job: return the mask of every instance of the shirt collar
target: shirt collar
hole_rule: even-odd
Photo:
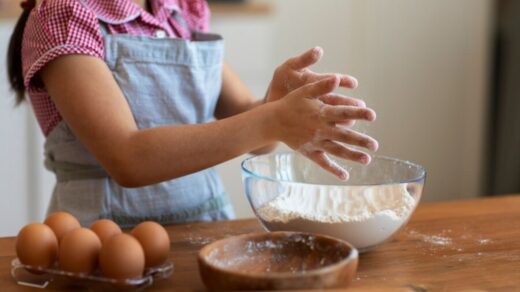
[[[111,24],[123,24],[135,20],[145,11],[141,7],[131,0],[80,0],[86,6],[102,21]],[[150,0],[150,4],[153,15],[160,15],[165,12],[170,14],[174,11],[179,11],[179,7],[178,0]]]

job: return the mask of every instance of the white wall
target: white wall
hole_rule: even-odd
[[[227,36],[228,60],[252,87],[257,88],[256,94],[262,95],[266,84],[265,76],[270,76],[273,67],[288,57],[318,44],[325,49],[325,57],[315,69],[319,71],[346,72],[358,77],[360,84],[358,90],[346,93],[366,100],[378,113],[378,120],[372,125],[363,124],[357,128],[376,137],[380,143],[379,154],[411,160],[423,164],[428,172],[424,200],[439,200],[472,197],[481,194],[482,171],[484,143],[485,107],[492,13],[492,0],[463,0],[459,1],[439,0],[424,1],[404,0],[329,0],[319,1],[305,0],[269,1],[276,7],[274,16],[253,19],[214,17],[214,28]],[[240,158],[222,166],[225,182],[232,194],[238,216],[252,216],[241,187],[239,166]],[[250,76],[251,67],[242,65],[242,60],[265,55],[266,50],[272,53],[271,70],[257,69],[255,76]],[[256,29],[248,25],[254,21]],[[266,37],[266,29],[273,29]]]
[[[316,70],[352,73],[360,79],[360,89],[347,93],[365,99],[378,113],[378,120],[372,125],[361,125],[360,129],[378,138],[381,145],[379,153],[415,161],[425,165],[428,173],[425,200],[450,199],[475,196],[480,193],[482,161],[486,75],[489,48],[488,44],[492,2],[488,0],[431,0],[427,1],[399,0],[386,1],[382,0],[268,0],[275,8],[272,15],[253,17],[213,17],[213,28],[227,38],[227,60],[239,73],[257,96],[263,96],[275,65],[289,57],[316,45],[322,46],[327,54]],[[54,180],[43,168],[42,136],[28,107],[13,110],[6,84],[4,67],[5,45],[0,47],[0,236],[13,235],[26,222],[42,219]],[[253,216],[243,194],[239,164],[244,157],[240,157],[219,167],[239,217]],[[0,22],[0,43],[6,44],[13,22]]]

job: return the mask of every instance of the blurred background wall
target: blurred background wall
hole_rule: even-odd
[[[496,15],[495,50],[494,49],[492,88],[489,103],[490,118],[489,123],[489,146],[488,165],[486,165],[486,176],[488,180],[486,192],[491,194],[516,193],[520,192],[520,117],[519,113],[520,109],[520,1],[508,0],[502,0],[498,2]]]
[[[424,200],[444,200],[474,197],[484,194],[487,175],[484,168],[488,147],[486,131],[489,125],[489,113],[488,108],[494,34],[494,2],[490,0],[431,0],[425,1],[403,0],[283,0],[257,0],[247,9],[215,9],[211,29],[224,35],[227,42],[227,59],[259,98],[263,97],[275,66],[289,57],[319,44],[325,51],[324,60],[314,68],[318,71],[345,72],[356,76],[360,81],[359,90],[343,92],[363,99],[378,112],[378,120],[372,124],[360,124],[358,129],[377,138],[381,146],[379,154],[410,160],[424,165],[428,173]],[[4,57],[0,57],[0,236],[13,235],[25,223],[43,218],[54,180],[42,167],[42,135],[27,104],[13,109],[14,100],[6,85]],[[239,217],[253,216],[243,194],[239,163],[245,156],[219,166]],[[5,56],[6,43],[15,20],[8,18],[0,21],[0,56]]]
[[[346,93],[363,99],[378,112],[378,120],[371,125],[365,124],[358,126],[359,129],[376,137],[380,143],[379,154],[411,160],[424,165],[428,173],[424,200],[442,200],[474,197],[482,194],[484,185],[483,166],[485,162],[488,87],[490,74],[489,70],[492,44],[493,14],[493,2],[485,0],[451,1],[447,0],[423,1],[404,0],[388,1],[354,1],[334,0],[318,1],[285,0],[270,2],[273,6],[272,14],[252,20],[247,17],[214,17],[214,30],[223,32],[228,42],[227,51],[228,60],[259,95],[263,94],[273,67],[289,57],[317,45],[324,47],[325,55],[321,63],[315,67],[317,71],[346,72],[358,77],[361,86],[356,90]],[[250,211],[242,194],[239,166],[242,157],[222,166],[224,176],[235,201],[238,215],[251,216]],[[261,62],[256,56],[266,57],[269,62]]]

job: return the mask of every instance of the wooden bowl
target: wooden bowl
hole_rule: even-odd
[[[341,288],[348,286],[356,273],[358,261],[358,251],[345,241],[326,236],[295,232],[264,232],[243,235],[226,238],[207,245],[200,250],[198,258],[199,271],[204,283],[209,290],[251,290]]]

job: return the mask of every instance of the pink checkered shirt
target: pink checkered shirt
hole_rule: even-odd
[[[209,9],[205,0],[150,0],[151,14],[130,0],[44,0],[31,13],[25,28],[22,50],[24,81],[37,119],[43,132],[47,136],[62,119],[61,116],[38,76],[38,72],[48,63],[58,57],[69,54],[78,54],[94,56],[104,60],[104,46],[102,34],[99,27],[99,21],[106,23],[109,34],[124,34],[162,37],[162,36],[190,38],[190,33],[171,16],[174,11],[178,11],[190,28],[197,31],[207,31],[209,24]]]

